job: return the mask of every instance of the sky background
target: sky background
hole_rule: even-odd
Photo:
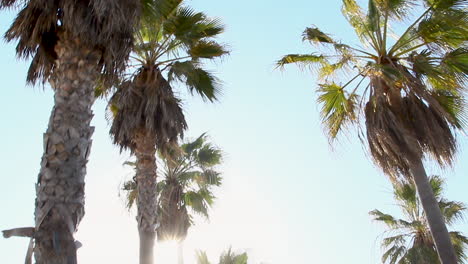
[[[311,74],[290,66],[284,71],[275,70],[274,61],[289,53],[305,53],[313,51],[309,45],[301,43],[301,33],[306,27],[314,24],[335,37],[352,43],[357,41],[340,11],[342,1],[294,0],[287,1],[247,0],[229,1],[194,0],[186,2],[197,10],[222,19],[228,28],[220,40],[231,47],[231,55],[211,66],[223,82],[223,95],[218,103],[210,104],[188,96],[183,87],[176,87],[184,100],[184,106],[189,128],[186,137],[193,138],[207,131],[212,141],[225,152],[225,160],[220,169],[223,173],[224,183],[216,192],[218,198],[211,212],[210,222],[200,221],[189,232],[184,249],[186,264],[194,264],[195,249],[206,250],[213,263],[217,263],[219,254],[230,246],[237,252],[248,251],[250,259],[249,264],[258,263],[281,264],[287,263],[304,264],[372,264],[380,262],[379,237],[385,229],[377,223],[372,222],[368,212],[376,208],[385,212],[400,215],[393,200],[389,182],[372,164],[361,147],[355,134],[351,133],[331,148],[323,132],[318,115],[315,79]],[[15,60],[14,43],[0,42],[0,77],[3,86],[0,98],[1,142],[0,160],[2,187],[0,194],[0,230],[33,225],[35,187],[42,150],[42,135],[46,128],[53,101],[53,95],[49,88],[25,86],[25,77],[29,62]],[[75,237],[84,244],[78,251],[80,263],[137,263],[138,245],[135,213],[126,211],[119,189],[124,180],[132,177],[132,169],[121,165],[131,157],[111,144],[108,134],[109,125],[105,119],[105,102],[101,100],[94,105],[95,117],[92,124],[96,127],[86,180],[86,214]],[[467,136],[459,136],[460,151],[455,168],[443,171],[428,163],[428,174],[440,174],[447,178],[446,198],[468,203],[468,171]],[[23,263],[28,242],[26,238],[0,239],[0,263]],[[175,264],[175,246],[164,243],[156,248],[157,264]],[[0,33],[5,32],[14,17],[14,11],[0,13]],[[468,233],[467,223],[454,226],[458,230]]]

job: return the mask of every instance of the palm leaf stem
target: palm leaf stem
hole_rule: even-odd
[[[179,60],[188,59],[186,58],[190,58],[193,56],[187,55],[189,56],[185,56],[171,59],[164,61],[158,62],[158,65],[162,65],[166,63],[175,61]]]
[[[394,56],[398,58],[399,56],[409,52],[417,49],[428,44],[429,43],[424,42],[424,43],[417,45],[413,47],[409,48],[394,55]]]
[[[354,95],[358,88],[361,84],[366,78],[366,76],[363,76],[362,78],[357,85],[350,94],[350,96]]]
[[[364,51],[360,49],[348,46],[346,47],[348,48],[358,52],[368,55],[369,55],[370,58],[375,58],[376,56],[374,54]],[[357,57],[361,57],[359,56],[354,56]],[[362,57],[365,58],[369,58],[367,57]]]
[[[137,61],[142,64],[146,64],[144,63],[146,62],[141,59],[137,57],[131,55],[129,56],[132,60],[133,59]]]
[[[370,83],[369,83],[364,90],[360,101],[359,105],[362,105],[363,101],[365,97],[365,95],[369,88],[370,87]]]
[[[365,72],[363,71],[361,72],[360,72],[346,83],[346,84],[341,87],[341,90],[344,90],[344,88],[354,81],[354,80],[360,76],[361,76],[362,72],[363,73]]]
[[[154,59],[157,59],[163,55],[167,50],[167,49],[163,52],[162,52],[164,47],[166,46],[164,45],[168,44],[168,41],[172,39],[169,37],[167,37],[155,51],[154,53],[156,54],[160,54]]]
[[[140,32],[137,32],[136,37],[137,37],[137,41],[140,43],[144,43],[144,41],[143,37]],[[144,48],[145,58],[149,58],[150,56],[150,55],[147,49],[145,49]],[[139,61],[143,64],[144,64],[143,60],[137,60]]]
[[[384,24],[383,40],[382,51],[381,51],[383,55],[386,52],[387,38],[388,22],[389,12],[387,8],[385,15]]]
[[[389,51],[388,54],[391,54],[398,49],[408,43],[412,41],[406,42],[402,44],[400,43],[405,36],[418,24],[420,20],[424,18],[433,8],[433,6],[431,6],[409,26],[406,30],[395,43]]]
[[[169,45],[163,49],[160,50],[158,56],[156,56],[156,59],[158,59],[163,56],[163,55],[167,53],[174,48],[180,45],[182,43],[179,41],[174,40],[173,44],[163,43],[165,45],[161,45],[161,48],[167,44]],[[171,43],[170,41],[169,43]]]

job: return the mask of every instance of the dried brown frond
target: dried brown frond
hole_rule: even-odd
[[[187,127],[180,101],[173,93],[171,87],[162,75],[160,71],[157,67],[142,67],[132,80],[125,81],[119,86],[117,91],[111,99],[112,106],[116,108],[114,119],[110,131],[113,141],[123,149],[135,150],[134,137],[138,131],[143,130],[147,133],[155,135],[156,139],[156,146],[161,151],[170,150],[177,143],[177,139],[183,135],[183,132]]]
[[[457,149],[456,140],[452,128],[456,126],[456,122],[450,114],[440,104],[420,81],[410,73],[398,66],[398,70],[404,74],[398,82],[391,81],[375,76],[371,81],[372,93],[369,101],[366,105],[365,110],[367,137],[370,152],[375,162],[383,171],[394,179],[402,175],[409,176],[409,168],[411,163],[422,159],[425,155],[429,155],[438,162],[441,167],[448,166],[452,164]]]
[[[61,1],[51,0],[29,0],[25,4],[6,33],[5,38],[9,41],[18,40],[16,51],[19,57],[28,58],[32,56],[33,60],[28,76],[28,81],[33,83],[40,78],[45,82],[50,75],[56,55],[54,49],[55,44],[59,39],[59,31],[67,32],[73,38],[77,38],[81,44],[90,49],[100,50],[102,54],[101,62],[104,79],[110,83],[118,73],[124,70],[126,61],[133,45],[133,34],[138,24],[140,13],[140,1],[116,0],[112,1],[102,0],[65,0]],[[13,5],[15,1],[9,0],[2,0],[0,8]]]
[[[417,142],[411,130],[408,129],[402,121],[402,115],[394,112],[392,107],[384,96],[378,96],[372,101],[368,102],[365,108],[365,112],[367,135],[369,149],[375,163],[388,175],[393,178],[398,178],[399,175],[408,175],[410,161],[420,159],[422,155]]]
[[[168,186],[164,188],[160,196],[159,219],[159,226],[157,229],[157,233],[158,241],[175,240],[184,240],[187,235],[188,229],[190,226],[190,221],[186,207],[183,205],[182,196],[183,188],[178,184],[176,179],[170,179],[167,182]]]

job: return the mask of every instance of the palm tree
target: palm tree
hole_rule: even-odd
[[[247,253],[237,254],[232,252],[231,248],[228,249],[228,250],[222,253],[219,260],[219,264],[247,264],[248,258],[248,257]],[[197,254],[197,264],[211,264],[208,259],[206,252],[202,251],[198,251]]]
[[[385,233],[389,235],[383,239],[381,246],[385,251],[382,257],[382,263],[386,263],[393,264],[398,263],[429,264],[438,264],[439,262],[435,245],[430,233],[426,217],[421,206],[421,202],[416,194],[416,190],[413,183],[408,182],[394,183],[394,197],[403,212],[405,219],[398,219],[388,214],[383,213],[377,209],[370,212],[374,219],[385,224],[389,230]],[[439,176],[432,176],[429,181],[437,200],[447,226],[453,224],[458,220],[462,219],[466,206],[460,202],[448,201],[442,197],[442,186],[444,182]],[[461,232],[450,232],[450,236],[455,249],[456,254],[460,262],[463,263],[467,260],[467,256],[465,252],[468,246],[468,238],[464,236]]]
[[[194,215],[199,215],[208,218],[208,211],[215,198],[212,192],[212,186],[221,186],[221,177],[219,172],[214,168],[222,162],[221,150],[215,147],[207,141],[207,135],[203,134],[193,141],[181,145],[179,151],[172,151],[168,154],[159,155],[160,172],[163,178],[157,185],[157,189],[158,197],[157,201],[158,221],[159,225],[157,229],[158,241],[174,240],[179,242],[178,263],[183,263],[182,244],[186,237],[189,229],[194,223]],[[127,208],[129,209],[138,201],[139,195],[137,191],[137,182],[132,180],[124,183],[123,190],[127,192]]]
[[[463,0],[424,0],[422,5],[416,5],[414,1],[402,0],[369,0],[369,7],[366,13],[354,0],[343,0],[343,13],[364,45],[355,47],[336,41],[316,27],[307,28],[303,34],[303,40],[329,47],[332,53],[292,54],[284,56],[277,63],[279,67],[292,63],[302,67],[317,66],[320,79],[318,103],[322,105],[321,116],[331,141],[336,138],[339,132],[350,125],[359,125],[361,118],[365,120],[365,140],[362,132],[360,138],[366,141],[375,164],[393,179],[403,176],[415,182],[440,258],[444,264],[457,263],[455,252],[436,200],[431,188],[422,162],[425,157],[430,157],[435,160],[443,167],[452,164],[456,151],[456,139],[453,132],[466,124],[463,93],[468,71],[466,40],[468,35],[468,22]],[[390,38],[397,34],[391,31],[390,22],[410,20],[417,9],[423,13],[415,19],[395,41]],[[343,78],[346,82],[339,82]]]
[[[0,0],[0,9],[15,7],[21,9],[5,36],[7,41],[18,41],[16,51],[19,58],[33,58],[27,76],[28,83],[33,84],[40,80],[44,83],[48,81],[54,91],[54,104],[47,130],[44,136],[44,150],[36,190],[35,213],[35,226],[30,234],[35,239],[35,247],[30,246],[29,257],[34,249],[36,263],[76,263],[76,245],[73,237],[84,214],[84,186],[87,160],[90,152],[92,135],[94,128],[89,125],[93,115],[91,108],[95,99],[94,90],[99,78],[108,86],[123,69],[133,42],[133,33],[139,19],[141,7],[139,1],[116,0],[111,3],[105,0],[85,1],[68,0],[60,1],[32,0]]]
[[[199,94],[202,98],[211,101],[216,101],[219,90],[219,83],[216,77],[204,68],[203,61],[211,61],[228,53],[224,46],[216,42],[215,37],[224,31],[224,27],[218,19],[210,19],[204,14],[183,6],[180,1],[168,0],[163,2],[164,12],[160,11],[142,21],[140,30],[135,37],[137,41],[133,50],[129,66],[133,71],[122,79],[110,101],[110,108],[113,113],[113,120],[110,131],[113,141],[123,149],[129,149],[136,157],[136,183],[138,195],[137,203],[138,213],[137,219],[140,236],[140,263],[153,263],[153,247],[156,233],[157,221],[157,213],[156,164],[155,157],[156,149],[163,153],[172,148],[187,127],[180,100],[173,92],[173,83],[179,82],[186,85],[190,92]]]

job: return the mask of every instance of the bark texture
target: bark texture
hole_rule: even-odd
[[[137,219],[140,238],[140,264],[152,264],[154,260],[154,246],[156,234],[157,222],[157,195],[156,182],[157,178],[156,171],[156,160],[155,156],[156,152],[156,137],[150,133],[142,132],[137,134],[134,139],[136,146],[135,152],[136,160],[136,177],[138,197],[137,202]]]
[[[427,219],[430,229],[440,260],[442,264],[454,264],[458,263],[454,248],[442,214],[440,210],[439,205],[435,197],[431,186],[422,163],[421,161],[417,162],[414,162],[410,168],[411,173]]]
[[[44,152],[41,162],[41,167],[36,188],[35,219],[35,243],[34,256],[37,264],[72,264],[77,263],[76,248],[75,241],[73,237],[84,214],[84,191],[86,166],[91,146],[91,137],[95,128],[89,125],[93,116],[91,108],[94,102],[94,88],[98,74],[99,52],[83,46],[78,39],[70,37],[65,31],[59,34],[59,40],[55,48],[57,58],[53,76],[50,81],[51,85],[54,90],[54,105],[49,122],[47,131],[44,135]]]

